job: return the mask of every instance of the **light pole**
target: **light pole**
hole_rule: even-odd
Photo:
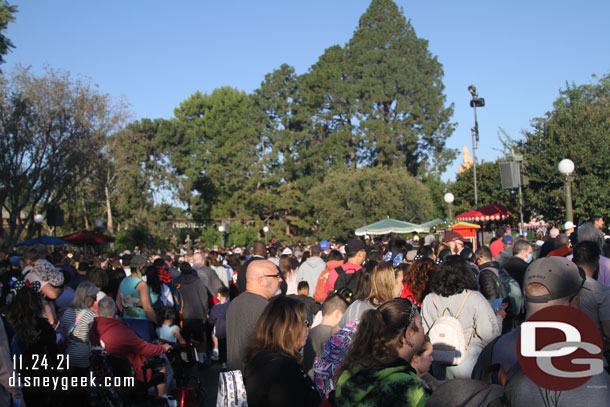
[[[269,232],[269,228],[268,226],[264,226],[263,229],[263,231],[265,235],[265,245],[267,245],[267,233]]]
[[[572,201],[571,190],[572,174],[575,167],[573,162],[569,159],[564,159],[559,163],[558,168],[561,173],[565,175],[565,184],[566,204],[566,208],[565,221],[573,222],[573,216]]]
[[[469,92],[472,96],[472,100],[470,102],[470,107],[472,107],[474,112],[474,126],[471,130],[473,143],[473,152],[472,156],[473,160],[474,186],[474,195],[475,209],[479,208],[478,207],[478,192],[477,187],[476,164],[477,166],[476,153],[477,145],[479,141],[479,132],[478,125],[476,107],[485,107],[485,102],[484,98],[479,98],[477,92],[475,85],[471,85],[467,87]]]
[[[37,226],[38,236],[38,243],[41,243],[41,235],[42,225],[44,221],[44,216],[41,214],[36,214],[34,217],[34,222],[35,222]]]
[[[444,196],[444,200],[448,205],[448,214],[449,222],[452,223],[453,214],[452,213],[452,204],[454,200],[454,195],[451,193],[446,193]]]
[[[224,225],[220,225],[218,228],[219,233],[220,231],[221,245],[221,249],[224,248],[224,237],[225,227]]]

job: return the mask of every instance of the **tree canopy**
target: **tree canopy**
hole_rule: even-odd
[[[4,56],[15,46],[12,42],[5,34],[8,24],[15,21],[15,15],[18,10],[17,6],[11,5],[7,2],[3,0],[0,4],[0,64],[3,64],[5,61]]]
[[[433,205],[428,188],[424,186],[422,182],[412,176],[404,169],[397,168],[389,169],[382,167],[372,167],[353,170],[349,169],[341,169],[330,171],[322,183],[312,188],[309,194],[314,205],[316,217],[315,222],[319,227],[321,237],[343,239],[353,236],[354,230],[367,224],[389,217],[415,223],[420,223],[429,220],[433,212]]]
[[[0,156],[0,205],[9,215],[8,227],[0,226],[0,235],[8,245],[15,242],[27,225],[31,225],[35,211],[43,211],[52,205],[59,205],[72,198],[75,189],[83,184],[94,171],[96,165],[102,158],[102,151],[109,133],[118,129],[124,116],[122,106],[115,104],[108,95],[100,94],[91,83],[70,77],[68,73],[50,69],[42,76],[35,75],[27,68],[17,67],[10,76],[0,78],[0,150],[4,152]]]
[[[530,182],[525,201],[534,214],[543,214],[552,219],[564,219],[565,193],[563,189],[565,178],[558,170],[558,163],[565,158],[571,159],[575,165],[572,187],[574,216],[586,221],[592,215],[599,214],[606,217],[610,216],[610,210],[606,201],[607,192],[610,188],[610,168],[607,163],[610,152],[610,73],[598,79],[596,83],[582,85],[568,84],[560,93],[553,105],[553,110],[547,113],[545,117],[534,119],[532,125],[533,129],[525,133],[525,139],[519,145],[527,160],[527,172]]]

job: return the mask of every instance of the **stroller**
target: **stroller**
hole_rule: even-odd
[[[142,366],[143,376],[148,379],[143,383],[135,379],[134,372],[126,357],[97,352],[92,355],[91,374],[100,383],[104,383],[104,379],[119,377],[133,377],[135,386],[131,387],[97,386],[89,388],[89,405],[93,407],[168,407],[166,398],[154,396],[154,387],[165,380],[165,374],[155,371],[165,363],[162,358],[154,358]],[[147,375],[148,369],[152,373]]]
[[[176,382],[176,388],[170,393],[177,402],[177,407],[196,407],[203,406],[207,394],[200,380],[190,373],[193,366],[197,363],[198,359],[197,352],[195,346],[191,344],[185,345],[176,344],[166,354],[174,373],[174,378]]]

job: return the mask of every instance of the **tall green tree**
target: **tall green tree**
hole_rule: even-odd
[[[453,132],[455,125],[449,121],[453,111],[453,105],[445,106],[444,86],[442,82],[443,70],[437,58],[430,53],[427,41],[418,37],[410,22],[406,20],[401,11],[392,0],[374,0],[361,18],[357,29],[345,48],[346,60],[349,70],[346,81],[355,88],[357,97],[355,101],[360,131],[363,135],[367,162],[376,165],[395,166],[407,168],[411,174],[419,174],[424,163],[435,158],[447,159],[445,141]],[[443,166],[447,162],[440,161],[434,166]]]
[[[15,15],[19,9],[15,5],[11,5],[6,1],[3,0],[0,6],[0,64],[3,64],[5,61],[4,56],[7,55],[10,50],[14,48],[14,44],[12,42],[5,34],[9,23],[14,22],[15,20]]]
[[[110,198],[116,212],[114,222],[121,223],[125,226],[130,223],[134,224],[143,222],[155,204],[155,192],[163,190],[172,191],[173,171],[169,165],[163,130],[170,125],[166,121],[161,119],[152,120],[145,118],[131,123],[122,130],[113,134],[108,140],[106,150],[111,166],[101,177],[103,187],[110,190]]]
[[[261,113],[254,103],[253,96],[229,87],[215,89],[210,95],[197,92],[183,102],[175,111],[176,118],[173,123],[180,138],[181,147],[172,151],[171,161],[183,181],[191,213],[198,218],[216,217],[243,218],[250,215],[248,204],[251,196],[263,178],[261,135]]]
[[[607,162],[610,155],[610,73],[593,83],[584,85],[566,84],[553,105],[553,110],[547,113],[545,117],[533,119],[533,129],[525,133],[525,139],[519,145],[527,160],[527,173],[531,182],[525,199],[534,214],[543,214],[549,219],[560,220],[564,218],[565,194],[563,188],[565,177],[559,173],[558,164],[564,158],[570,158],[576,166],[573,174],[572,193],[575,219],[587,220],[591,215],[600,214],[606,217],[610,217],[610,208],[607,203],[607,192],[610,188],[610,167]]]
[[[410,175],[407,170],[398,168],[372,167],[353,170],[349,169],[340,169],[329,172],[322,183],[314,187],[309,193],[315,207],[315,220],[319,228],[318,235],[322,238],[330,238],[345,239],[353,235],[355,229],[370,223],[389,217],[415,223],[419,223],[430,220],[434,209],[429,190],[416,178]]]

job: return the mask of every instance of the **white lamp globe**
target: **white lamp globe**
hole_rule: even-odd
[[[34,222],[38,224],[42,224],[44,221],[44,216],[41,214],[36,214],[34,217]]]
[[[569,159],[564,159],[559,163],[558,168],[559,170],[562,174],[567,175],[571,174],[574,170],[575,167],[573,162]]]
[[[218,231],[222,233],[225,231],[225,227],[222,225],[218,227]]]
[[[263,232],[266,233],[270,232],[269,231],[269,227],[268,226],[264,226],[263,228]]]
[[[449,204],[451,204],[454,200],[454,195],[451,193],[446,193],[444,196],[444,201]]]

